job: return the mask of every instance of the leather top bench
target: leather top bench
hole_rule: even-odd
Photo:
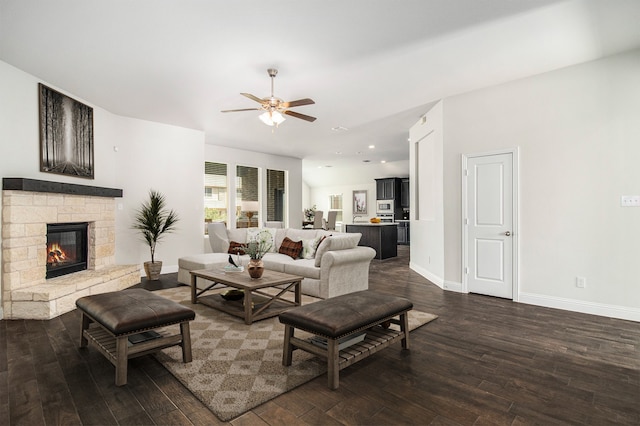
[[[91,341],[116,367],[116,385],[122,385],[127,383],[127,362],[129,358],[140,356],[168,347],[176,345],[182,346],[183,362],[190,362],[192,358],[190,337],[189,322],[195,318],[195,312],[187,307],[143,289],[130,289],[120,291],[87,296],[77,299],[76,305],[82,315],[81,341],[79,346],[84,347]],[[180,334],[146,334],[140,343],[130,344],[128,337],[166,326],[180,324]]]
[[[327,359],[328,363],[328,380],[330,388],[337,389],[339,382],[339,370],[358,361],[398,340],[402,340],[402,348],[409,349],[409,336],[407,312],[413,308],[412,302],[404,298],[384,294],[369,290],[365,290],[335,297],[291,309],[279,315],[279,321],[285,325],[285,337],[283,357],[283,366],[291,365],[293,349],[301,349]],[[294,336],[295,329],[303,330],[326,339],[326,349],[307,340],[300,339]],[[340,343],[351,336],[359,334],[363,331],[367,332],[364,340],[340,350]],[[388,328],[390,323],[400,324],[400,332]]]

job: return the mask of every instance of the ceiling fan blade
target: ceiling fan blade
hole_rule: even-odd
[[[235,112],[248,111],[261,110],[261,108],[246,108],[244,109],[240,109],[226,110],[220,111],[224,113],[231,112]]]
[[[251,94],[247,93],[242,93],[240,94],[246,97],[259,103],[263,103],[263,100]]]
[[[307,115],[288,110],[284,110],[283,113],[290,116],[312,122],[316,120],[316,117],[314,117]]]
[[[288,108],[307,105],[314,104],[316,103],[311,99],[309,98],[303,98],[305,99],[301,99],[293,101],[288,102],[284,102],[280,105],[284,108]]]

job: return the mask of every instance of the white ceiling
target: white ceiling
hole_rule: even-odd
[[[0,0],[0,59],[78,97],[120,115],[171,124],[206,131],[206,143],[303,158],[304,179],[310,186],[368,182],[374,177],[408,174],[408,130],[437,99],[640,47],[640,0],[560,0],[205,0]],[[311,97],[317,104],[293,109],[318,118],[313,124],[290,117],[275,131],[258,121],[258,111],[222,114],[223,109],[250,108],[258,105],[238,93],[247,92],[263,98],[270,95],[269,66],[280,70],[275,82],[275,96],[288,100]],[[348,131],[332,131],[335,126],[347,127]]]

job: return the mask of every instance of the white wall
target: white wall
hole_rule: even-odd
[[[372,183],[355,185],[349,184],[342,185],[311,188],[311,205],[316,205],[317,209],[323,211],[323,217],[327,218],[327,213],[329,210],[329,196],[342,194],[343,198],[343,203],[342,224],[353,224],[353,190],[367,190],[367,215],[357,215],[361,217],[360,221],[368,221],[369,218],[376,216],[376,189],[375,180]],[[344,227],[339,230],[344,231]]]
[[[116,139],[118,151],[113,153],[115,167],[117,171],[115,186],[124,189],[123,199],[117,201],[116,222],[116,262],[121,263],[140,263],[150,260],[149,248],[141,239],[138,233],[131,229],[135,213],[143,201],[147,200],[150,188],[159,191],[165,196],[167,207],[176,211],[180,219],[174,233],[166,234],[158,244],[156,251],[156,259],[163,261],[163,273],[177,272],[177,261],[179,257],[200,252],[204,215],[203,186],[203,164],[204,136],[202,132],[157,123],[121,117],[113,116],[120,138]]]
[[[310,187],[307,183],[303,181],[302,184],[302,209],[310,208],[313,204],[311,202],[310,194],[311,192]]]
[[[411,237],[410,254],[410,267],[441,287],[445,287],[444,272],[444,229],[443,184],[443,103],[439,102],[420,119],[410,130],[410,172],[411,214],[410,233]]]
[[[89,179],[39,172],[39,159],[38,84],[40,80],[0,60],[0,145],[2,154],[0,158],[0,177],[18,177],[95,186],[123,189],[123,198],[117,200],[116,223],[116,262],[123,264],[138,264],[149,259],[149,248],[140,241],[130,225],[135,210],[146,196],[149,189],[153,188],[163,192],[170,207],[176,209],[181,219],[176,233],[169,235],[158,247],[157,258],[164,261],[163,273],[177,270],[177,258],[187,253],[196,253],[201,251],[202,224],[203,220],[202,171],[204,136],[202,132],[118,116],[50,84],[42,83],[94,108],[94,132],[95,178]]]
[[[624,208],[619,205],[621,195],[640,195],[640,119],[640,49],[632,52],[449,98],[444,101],[444,194],[445,280],[461,283],[461,193],[460,158],[463,153],[475,153],[520,146],[520,301],[640,321],[640,276],[636,270],[640,251],[640,208]],[[586,289],[575,287],[576,276],[586,277]]]
[[[318,210],[323,210],[325,218],[329,208],[329,195],[343,194],[343,223],[348,224],[353,223],[353,191],[367,190],[367,215],[361,215],[360,221],[364,221],[376,216],[376,178],[395,177],[407,177],[409,170],[409,160],[401,160],[371,167],[367,166],[357,170],[353,170],[350,180],[341,185],[333,185],[309,187],[309,198],[305,207],[310,207],[315,204]]]

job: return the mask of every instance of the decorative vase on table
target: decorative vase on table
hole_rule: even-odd
[[[271,243],[261,238],[260,239],[248,242],[245,246],[244,251],[250,257],[247,270],[252,279],[256,279],[262,277],[264,270],[264,264],[262,258],[271,248]]]
[[[250,276],[254,279],[260,278],[263,274],[264,270],[264,263],[262,259],[250,259],[248,265],[248,271]]]

